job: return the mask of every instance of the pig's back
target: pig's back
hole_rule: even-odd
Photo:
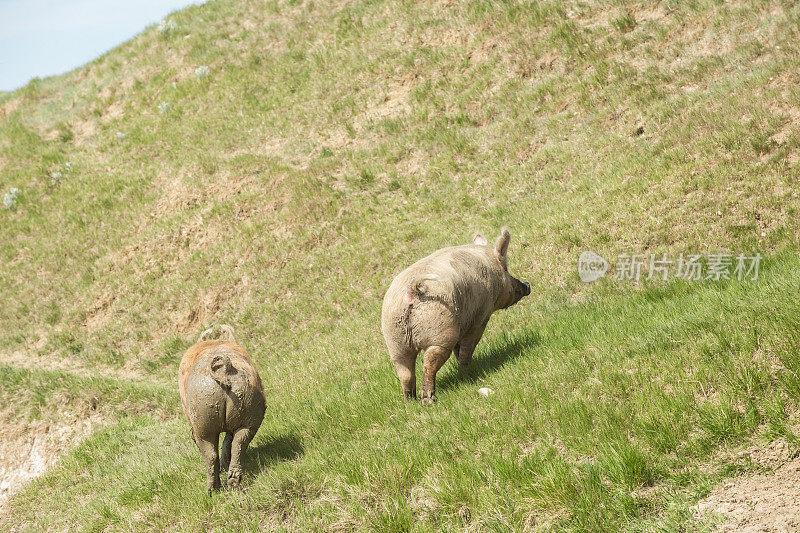
[[[441,249],[411,265],[394,279],[384,299],[382,319],[384,332],[396,325],[404,328],[412,338],[413,344],[427,344],[420,336],[428,336],[428,330],[439,330],[449,324],[456,329],[455,335],[461,335],[471,328],[474,323],[488,317],[493,309],[493,299],[496,271],[495,261],[488,246],[466,245]],[[432,276],[436,281],[425,281],[425,293],[407,314],[408,305],[404,301],[405,294],[412,282],[424,276]]]
[[[463,245],[465,246],[450,247],[439,250],[415,263],[401,274],[398,278],[402,277],[401,286],[406,287],[415,279],[421,276],[434,276],[439,280],[428,283],[426,287],[431,295],[451,296],[454,304],[457,308],[468,307],[467,303],[485,298],[491,288],[494,266],[494,260],[486,246],[474,245]]]
[[[212,358],[219,353],[224,353],[230,356],[233,363],[234,357],[240,357],[241,348],[231,342],[215,340],[199,342],[190,347],[182,358],[179,369],[179,391],[183,391],[186,386],[186,382],[188,377],[193,374],[210,374],[210,363]]]
[[[179,391],[183,410],[198,435],[202,435],[230,425],[238,421],[228,419],[237,415],[230,404],[231,399],[224,389],[211,375],[211,361],[217,355],[226,355],[244,383],[239,383],[236,389],[245,389],[246,400],[257,399],[263,404],[263,389],[256,369],[244,350],[235,344],[225,341],[203,341],[192,346],[183,357],[179,370]],[[245,398],[236,398],[240,401]]]

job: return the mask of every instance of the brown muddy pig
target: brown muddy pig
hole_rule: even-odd
[[[493,311],[511,306],[530,293],[530,286],[508,274],[506,258],[511,233],[504,227],[494,246],[489,246],[482,234],[476,234],[472,244],[441,249],[413,264],[394,279],[383,300],[382,315],[382,328],[391,360],[394,365],[406,399],[416,398],[415,364],[419,351],[424,351],[421,397],[424,405],[435,402],[435,375],[453,351],[460,365],[468,365]]]
[[[220,488],[220,468],[228,470],[228,484],[234,487],[238,485],[242,477],[241,457],[260,426],[265,412],[265,399],[259,374],[244,349],[236,344],[232,328],[222,325],[220,338],[216,340],[207,340],[212,330],[204,331],[197,343],[189,348],[181,360],[178,379],[179,391],[183,410],[191,425],[193,438],[206,462],[208,492]],[[221,460],[218,451],[219,436],[222,432],[226,434],[222,445]]]

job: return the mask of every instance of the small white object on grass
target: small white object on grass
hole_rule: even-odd
[[[116,134],[117,139],[121,140],[125,139],[126,135],[125,133],[118,131]]]
[[[492,394],[494,394],[494,392],[491,388],[485,387],[481,387],[483,388],[478,389],[478,393],[483,396],[487,397]]]
[[[6,209],[13,210],[16,206],[17,200],[18,190],[16,187],[10,189],[10,191],[6,193],[3,197],[3,204]]]
[[[205,65],[196,68],[195,73],[198,78],[202,78],[208,75],[209,71],[209,67]]]

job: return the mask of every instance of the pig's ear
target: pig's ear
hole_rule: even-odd
[[[201,333],[198,339],[198,342],[202,342],[204,341],[211,340],[214,331],[213,327],[207,329]]]
[[[230,342],[235,344],[237,343],[233,328],[225,323],[220,326],[220,335],[219,340]]]
[[[478,245],[487,245],[488,243],[487,239],[480,233],[476,232],[473,237],[473,244]]]
[[[495,245],[495,251],[499,259],[502,261],[505,259],[507,253],[508,247],[510,240],[510,232],[507,227],[503,227]]]

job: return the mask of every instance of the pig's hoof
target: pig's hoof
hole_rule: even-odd
[[[436,399],[435,395],[430,395],[432,396],[424,397],[421,401],[422,405],[428,406],[433,405],[436,401]]]
[[[240,468],[233,467],[229,472],[228,479],[228,485],[235,488],[238,487],[241,481],[242,475]]]

